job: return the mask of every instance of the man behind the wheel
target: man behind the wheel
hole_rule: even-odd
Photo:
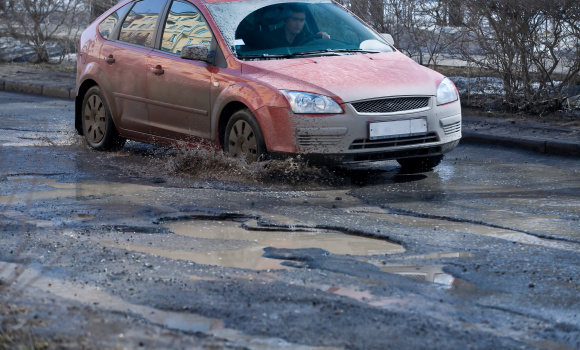
[[[301,45],[308,41],[309,37],[313,40],[317,38],[322,39],[330,39],[330,36],[325,32],[317,32],[318,37],[317,37],[306,30],[304,30],[305,20],[305,9],[299,6],[295,5],[289,9],[291,14],[285,21],[285,25],[282,27],[272,32],[272,47],[293,47]]]

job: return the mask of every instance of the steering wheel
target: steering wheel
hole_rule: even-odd
[[[301,46],[311,41],[319,39],[322,39],[322,34],[310,34],[298,43],[298,46]]]

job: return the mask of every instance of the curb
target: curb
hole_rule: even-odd
[[[61,87],[57,86],[49,85],[40,85],[36,84],[15,82],[0,80],[0,90],[11,91],[33,94],[46,96],[49,97],[53,97],[69,99],[74,99],[76,96],[76,88]]]
[[[565,156],[576,157],[580,156],[580,143],[547,140],[543,140],[496,135],[485,134],[469,131],[463,131],[461,141],[463,142],[472,143],[489,144],[507,147],[523,149],[543,154],[547,154]]]

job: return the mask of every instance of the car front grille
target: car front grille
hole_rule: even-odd
[[[353,108],[359,113],[389,113],[407,111],[415,110],[425,108],[429,106],[429,97],[402,97],[398,98],[392,98],[371,100],[352,103]]]
[[[364,149],[387,148],[402,146],[417,145],[426,143],[437,142],[438,138],[436,133],[428,133],[430,134],[415,136],[411,136],[392,138],[376,140],[364,139],[355,140],[350,146],[349,149],[353,150]]]
[[[461,131],[461,121],[459,121],[445,126],[443,126],[443,129],[445,133],[445,135],[450,135]]]

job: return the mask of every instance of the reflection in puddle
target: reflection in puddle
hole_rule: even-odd
[[[364,256],[379,254],[396,254],[406,252],[402,246],[382,240],[348,235],[340,233],[317,231],[313,232],[267,231],[245,230],[239,222],[223,221],[189,221],[168,224],[167,227],[179,235],[199,239],[210,240],[208,246],[203,247],[203,251],[196,251],[196,246],[186,247],[176,250],[150,246],[128,245],[122,244],[118,247],[174,259],[189,260],[201,264],[262,270],[273,269],[286,269],[287,267],[280,265],[280,261],[263,257],[265,247],[296,249],[319,248],[334,254],[346,254]],[[255,228],[258,224],[254,221],[246,224]]]

